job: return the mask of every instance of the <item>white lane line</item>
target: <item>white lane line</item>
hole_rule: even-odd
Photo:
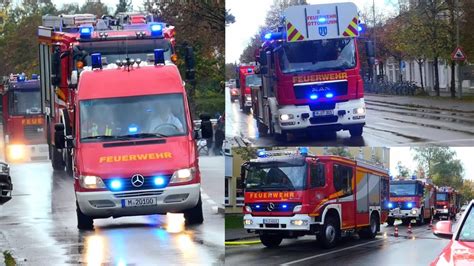
[[[302,262],[308,260],[320,257],[331,254],[351,249],[362,246],[385,240],[386,239],[380,239],[378,240],[372,241],[365,243],[360,244],[344,248],[337,250],[332,251],[316,255],[308,257],[293,261],[282,264],[280,265],[290,265]]]

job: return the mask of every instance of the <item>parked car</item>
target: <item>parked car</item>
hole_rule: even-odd
[[[2,205],[12,199],[11,194],[13,189],[12,180],[11,182],[10,172],[8,164],[4,163],[5,162],[0,162],[0,205]]]
[[[441,238],[450,239],[450,241],[440,254],[430,265],[474,265],[474,200],[471,201],[466,208],[458,222],[457,227],[453,234],[452,227],[453,225],[451,221],[439,221],[435,226],[433,230],[434,235]]]

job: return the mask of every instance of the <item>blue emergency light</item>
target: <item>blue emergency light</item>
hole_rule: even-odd
[[[150,26],[151,36],[155,37],[159,37],[163,35],[163,25],[158,23],[151,23]]]
[[[257,205],[255,206],[257,210],[258,209],[260,208],[260,205]]]
[[[101,55],[100,53],[95,53],[91,54],[91,62],[92,68],[102,68],[102,64]]]
[[[252,71],[252,68],[248,68],[247,71],[248,73],[252,73],[253,69]]]
[[[154,49],[154,63],[155,65],[159,64],[163,64],[165,63],[164,54],[164,49]]]
[[[412,180],[416,180],[417,179],[416,175],[412,175]]]
[[[287,204],[283,204],[282,207],[284,209],[286,209],[288,207]]]
[[[79,28],[80,38],[83,39],[90,39],[92,37],[93,27],[91,26],[82,26]]]
[[[408,204],[407,202],[407,208],[412,208],[413,207],[413,203],[409,202]]]
[[[388,208],[393,208],[393,203],[390,202],[387,204]]]
[[[155,178],[154,176],[154,181],[153,181],[155,186],[161,187],[166,184],[166,181],[164,177],[160,176],[156,176]]]
[[[266,33],[264,36],[264,40],[274,40],[283,39],[283,33],[281,32],[273,32],[269,33]]]
[[[32,74],[32,75],[31,79],[34,80],[38,80],[39,77],[38,74]]]
[[[310,97],[310,99],[315,100],[318,98],[318,95],[314,94],[311,94]]]
[[[330,92],[328,93],[326,93],[325,97],[328,98],[333,98],[334,96],[334,94]]]
[[[299,147],[298,150],[300,154],[304,156],[308,155],[309,151],[309,148],[307,147]]]
[[[22,74],[19,74],[17,77],[17,82],[24,82],[26,80],[26,76]]]
[[[138,131],[138,126],[134,124],[132,124],[128,126],[128,133],[132,133],[131,134],[139,132]]]
[[[111,189],[114,190],[118,190],[122,187],[122,183],[121,180],[115,179],[116,180],[112,180],[110,183]]]
[[[267,155],[266,151],[264,150],[266,149],[258,149],[257,152],[257,156],[261,158],[266,157]]]

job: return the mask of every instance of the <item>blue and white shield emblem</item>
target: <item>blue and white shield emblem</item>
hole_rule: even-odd
[[[320,37],[321,36],[326,36],[327,34],[327,27],[318,27]]]

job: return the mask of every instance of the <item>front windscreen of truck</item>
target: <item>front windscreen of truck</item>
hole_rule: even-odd
[[[252,74],[247,76],[246,75],[246,80],[245,80],[247,88],[248,87],[257,86],[261,86],[262,84],[262,83],[261,79],[259,75]]]
[[[159,138],[179,136],[183,136],[187,134],[187,123],[186,119],[183,95],[178,93],[166,94],[150,95],[102,99],[84,100],[80,100],[80,141],[85,142],[123,140],[142,138]]]
[[[251,164],[249,167],[246,178],[246,191],[273,191],[296,190],[304,190],[307,176],[307,168],[306,164],[294,164],[283,162],[269,162],[271,163]]]
[[[436,196],[436,200],[439,201],[446,201],[448,200],[448,196],[447,193],[437,193]]]
[[[33,90],[14,90],[10,95],[9,99],[10,115],[26,115],[41,114],[41,103],[40,92],[38,88]]]
[[[296,42],[287,42],[277,49],[281,71],[286,74],[302,72],[329,71],[333,71],[350,69],[356,67],[356,52],[354,39],[349,39],[340,39],[320,40]]]
[[[391,183],[390,186],[390,196],[413,196],[417,195],[417,187],[416,183],[401,183],[397,184]]]
[[[96,53],[100,53],[102,58],[102,65],[115,64],[117,60],[123,61],[127,58],[134,59],[134,60],[139,59],[143,62],[147,61],[152,62],[154,61],[154,49],[164,49],[164,59],[169,61],[173,52],[170,41],[166,39],[137,39],[139,40],[130,39],[128,40],[113,40],[89,42],[83,42],[76,46],[74,50],[76,66],[79,59],[86,66],[91,66],[91,54]]]

